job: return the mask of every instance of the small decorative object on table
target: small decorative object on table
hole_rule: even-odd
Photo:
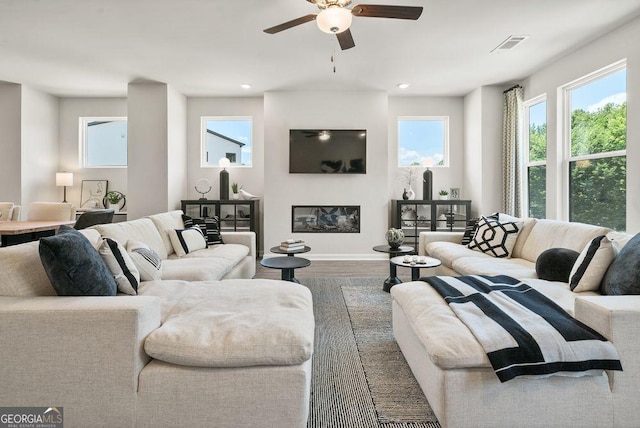
[[[450,191],[450,198],[453,200],[459,200],[460,198],[460,189],[458,188],[451,188]]]
[[[126,203],[126,198],[124,194],[118,191],[112,190],[106,193],[103,203],[108,208],[112,209],[116,212],[118,212],[125,207]]]
[[[385,236],[388,243],[391,248],[397,248],[401,246],[404,241],[404,235],[403,230],[399,229],[392,228],[387,231]]]
[[[439,195],[441,200],[448,200],[448,198],[449,192],[448,192],[445,190],[440,190]]]
[[[289,239],[282,242],[281,242],[280,246],[280,250],[286,251],[288,252],[293,251],[303,250],[306,244],[302,239]]]
[[[212,190],[212,186],[210,181],[206,179],[202,178],[204,179],[199,179],[194,186],[196,191],[197,192],[201,194],[201,198],[198,200],[206,200],[206,199],[205,195],[211,191]]]
[[[238,193],[242,188],[242,186],[239,186],[238,183],[233,182],[231,186],[233,195],[232,196],[233,200],[238,200],[240,197]]]

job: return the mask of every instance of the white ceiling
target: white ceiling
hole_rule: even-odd
[[[353,49],[341,52],[335,37],[321,32],[313,21],[274,35],[264,34],[263,29],[318,10],[315,5],[302,0],[0,0],[0,80],[30,85],[58,96],[126,96],[128,82],[140,79],[166,82],[187,96],[223,96],[258,95],[270,90],[377,90],[406,95],[463,95],[482,85],[507,84],[531,74],[556,58],[602,35],[640,15],[640,0],[364,0],[363,4],[383,4],[425,6],[419,21],[354,17],[351,29],[356,45]],[[489,52],[510,35],[527,35],[531,37],[513,50],[497,54]],[[406,91],[395,87],[400,81],[412,84]],[[240,89],[240,83],[252,84],[251,90]],[[335,50],[336,73],[330,59]]]

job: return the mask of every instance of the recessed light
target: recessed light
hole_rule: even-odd
[[[400,89],[405,89],[409,87],[410,85],[407,83],[400,83],[396,86]]]
[[[242,87],[240,88],[246,89],[250,89],[251,87],[251,85],[247,83],[244,83],[240,85]]]

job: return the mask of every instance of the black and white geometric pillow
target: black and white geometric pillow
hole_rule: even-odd
[[[99,253],[114,277],[117,285],[118,292],[131,295],[136,295],[140,279],[140,275],[135,264],[123,246],[110,238],[104,238],[98,249]]]
[[[220,224],[218,216],[207,217],[203,219],[195,218],[186,215],[182,215],[182,217],[185,228],[189,228],[198,225],[201,229],[205,231],[206,236],[208,245],[223,244],[223,241],[220,232]]]
[[[466,246],[470,243],[473,238],[478,227],[478,223],[481,218],[468,219],[466,226],[464,234],[460,244]],[[495,213],[484,217],[489,219],[498,220],[499,213]]]
[[[476,251],[482,252],[497,258],[510,258],[518,236],[524,222],[502,222],[482,216],[478,224],[475,235],[467,247]]]
[[[190,228],[182,229],[175,229],[169,230],[169,235],[174,251],[178,257],[182,257],[191,252],[201,249],[205,249],[208,245],[205,237],[200,227],[196,225]]]
[[[128,253],[139,271],[141,281],[147,281],[160,280],[162,275],[162,262],[158,254],[147,245],[144,243],[131,240],[127,242],[126,248]]]

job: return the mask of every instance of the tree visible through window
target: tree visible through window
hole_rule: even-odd
[[[602,73],[596,77],[574,85],[567,89],[570,103],[570,157],[568,161],[569,177],[569,220],[600,225],[622,231],[626,230],[626,69],[624,65],[619,65],[613,69]]]
[[[526,176],[526,202],[528,209],[528,216],[538,218],[546,218],[546,179],[547,139],[546,100],[535,99],[525,104],[529,132],[525,140],[527,149],[525,152]]]

